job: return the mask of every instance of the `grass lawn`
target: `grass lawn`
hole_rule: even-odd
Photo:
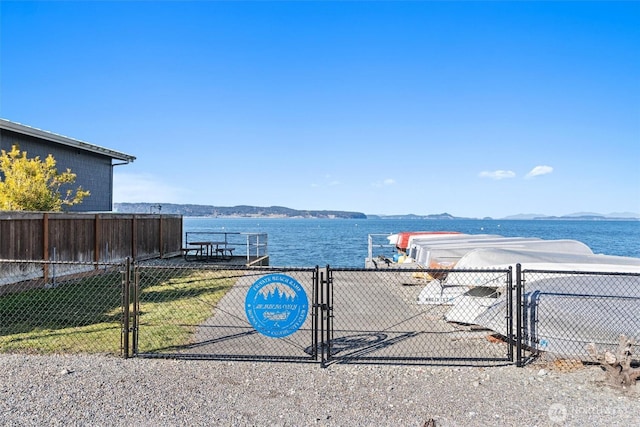
[[[213,310],[218,302],[235,283],[236,277],[224,277],[227,272],[212,270],[183,270],[183,272],[171,270],[172,275],[161,280],[148,278],[147,275],[159,275],[166,274],[162,271],[146,270],[139,281],[151,285],[141,287],[140,306],[140,335],[138,352],[143,353],[175,349],[191,342],[191,338],[197,327],[213,314]]]
[[[121,345],[122,293],[122,277],[120,273],[111,271],[61,283],[53,288],[33,289],[0,297],[0,352],[54,353],[59,352],[107,353],[119,354]],[[188,343],[196,326],[211,315],[216,304],[234,283],[236,279],[222,277],[224,272],[181,269],[143,269],[140,275],[140,324],[144,326],[145,336],[149,335],[154,338],[141,343],[140,352],[178,346]]]

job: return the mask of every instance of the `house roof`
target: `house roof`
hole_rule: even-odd
[[[113,159],[129,162],[133,162],[136,158],[133,156],[82,141],[32,127],[0,118],[0,129],[7,130],[26,135],[42,139],[60,144],[107,156]]]

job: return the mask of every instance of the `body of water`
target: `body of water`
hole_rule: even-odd
[[[367,255],[369,234],[382,234],[406,231],[454,231],[471,234],[496,234],[508,237],[536,237],[544,239],[569,239],[582,241],[596,253],[624,256],[640,257],[640,221],[611,221],[491,220],[403,220],[369,219],[362,220],[346,219],[281,219],[259,218],[200,218],[184,217],[184,231],[262,232],[268,235],[270,262],[272,266],[306,267],[330,265],[334,267],[361,268]]]

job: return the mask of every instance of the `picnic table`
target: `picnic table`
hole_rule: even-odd
[[[227,260],[231,259],[233,255],[234,247],[229,247],[226,241],[192,241],[187,243],[187,247],[183,249],[185,260],[189,261],[196,260],[218,259]]]

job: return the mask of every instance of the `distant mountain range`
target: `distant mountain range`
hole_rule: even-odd
[[[640,221],[640,214],[628,213],[614,213],[605,215],[594,213],[579,213],[561,216],[548,216],[541,214],[521,214],[509,216],[501,218],[493,218],[489,217],[479,218],[457,217],[444,212],[443,214],[421,215],[407,214],[409,215],[368,215],[367,218],[392,219],[397,219],[409,220],[413,219],[430,220],[462,220],[466,219],[505,220],[564,220],[605,221],[613,221],[617,220],[624,221]]]
[[[539,214],[522,214],[510,216],[501,219],[510,220],[590,220],[594,221],[601,220],[640,220],[640,214],[628,212],[604,214],[585,212],[583,213],[576,213],[560,216],[550,216]]]
[[[365,219],[368,217],[364,213],[356,212],[324,210],[297,210],[280,206],[262,207],[242,205],[231,207],[223,207],[206,205],[186,204],[150,203],[114,203],[114,210],[123,213],[150,213],[175,214],[187,216],[208,217],[262,217],[285,218],[332,218],[355,219]]]
[[[450,214],[446,213],[440,214],[418,215],[415,214],[397,215],[367,215],[367,218],[383,219],[400,220],[445,220],[468,219],[476,219],[474,218],[470,218],[456,217]]]
[[[327,218],[360,219],[421,220],[450,220],[479,219],[481,218],[457,217],[448,213],[421,215],[413,214],[391,215],[369,215],[359,212],[328,210],[298,210],[279,206],[263,207],[244,205],[229,207],[223,207],[207,205],[185,204],[153,203],[114,203],[114,210],[123,213],[159,213],[201,217],[262,217],[285,218]],[[496,219],[505,220],[585,220],[589,221],[610,220],[640,220],[640,214],[628,212],[604,214],[584,212],[558,216],[549,216],[541,214],[519,214]],[[489,216],[482,219],[494,219]]]

